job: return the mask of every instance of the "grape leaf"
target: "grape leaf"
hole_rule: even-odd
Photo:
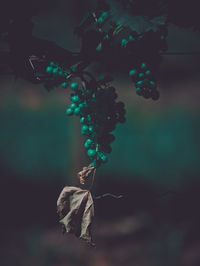
[[[91,227],[94,215],[94,205],[92,197],[90,191],[79,188],[78,187],[66,186],[62,191],[58,199],[57,204],[57,211],[60,218],[59,222],[64,226],[65,232],[74,234],[81,239],[85,240],[89,244],[94,247],[95,245],[92,240],[91,231]]]

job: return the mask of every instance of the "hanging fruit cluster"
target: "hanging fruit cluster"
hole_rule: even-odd
[[[62,80],[61,86],[64,88],[70,87],[73,92],[70,98],[72,103],[66,110],[66,114],[69,116],[75,115],[80,117],[80,122],[82,126],[81,130],[81,134],[87,137],[84,145],[87,150],[87,152],[92,164],[95,168],[100,166],[103,163],[107,163],[107,156],[112,150],[110,144],[116,138],[111,133],[115,128],[117,123],[125,123],[125,110],[123,102],[116,102],[117,94],[114,87],[110,86],[107,82],[111,79],[108,77],[102,77],[98,80],[93,79],[87,82],[84,77],[83,79],[84,72],[79,73],[75,71],[70,72],[63,69],[53,62],[50,62],[49,66],[46,68],[46,72],[53,78]],[[82,78],[80,84],[76,82],[72,82],[72,77],[78,77]]]

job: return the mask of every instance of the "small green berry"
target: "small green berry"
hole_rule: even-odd
[[[78,83],[74,82],[73,83],[72,82],[70,86],[72,90],[77,90],[79,86]]]
[[[102,162],[105,163],[109,160],[108,159],[106,155],[104,154],[102,154],[101,157]]]
[[[142,93],[142,92],[141,88],[136,88],[136,93],[137,95],[141,95]]]
[[[139,81],[135,84],[140,87],[141,86],[143,85],[143,81]]]
[[[104,21],[103,17],[99,17],[97,21],[97,23],[101,25],[102,23],[103,25]]]
[[[90,125],[92,126],[89,126],[89,131],[92,132],[94,131],[94,126]]]
[[[62,70],[61,70],[59,71],[58,72],[59,77],[60,76],[64,76],[64,74]]]
[[[82,127],[83,132],[84,131],[88,131],[88,126],[84,124]]]
[[[135,41],[135,38],[134,37],[130,35],[129,37],[129,41]]]
[[[66,110],[66,114],[70,116],[73,115],[73,110],[71,108],[67,108]]]
[[[150,81],[149,83],[152,88],[155,87],[156,83],[154,81]]]
[[[68,87],[68,83],[67,82],[63,82],[61,85],[62,88],[67,88]]]
[[[105,19],[108,17],[108,12],[103,12],[101,16],[104,20]]]
[[[86,117],[81,117],[80,119],[80,123],[83,124],[84,124],[86,119],[84,118]]]
[[[146,69],[147,67],[147,65],[144,61],[141,65],[141,69]]]
[[[125,39],[122,39],[121,45],[123,48],[127,48],[126,47],[128,43],[129,42]]]
[[[77,115],[79,115],[81,110],[80,107],[76,107],[74,110],[74,114]]]
[[[57,67],[53,69],[52,73],[56,75],[58,74],[59,70]]]
[[[144,73],[139,73],[138,77],[141,78],[145,77],[144,76]]]
[[[54,62],[50,62],[50,66],[55,66],[55,63]]]
[[[72,103],[70,107],[73,111],[75,108],[77,108],[77,105],[74,103]]]
[[[129,71],[129,76],[133,77],[134,76],[137,74],[137,70],[135,69],[133,69]]]
[[[148,70],[144,73],[148,76],[152,75],[151,74],[151,71],[149,70]]]
[[[97,47],[96,49],[99,53],[102,49],[102,43],[100,42]]]
[[[92,149],[89,149],[88,151],[88,155],[89,157],[93,157],[96,156],[96,152],[97,154],[96,150]]]
[[[53,69],[51,66],[48,66],[46,69],[47,74],[48,73],[52,73]]]
[[[72,102],[76,103],[80,103],[80,99],[79,96],[75,95],[71,97]]]

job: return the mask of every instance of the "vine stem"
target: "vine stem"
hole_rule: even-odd
[[[91,183],[89,189],[90,191],[92,189],[94,182],[94,180],[96,172],[96,167],[93,172],[92,177]]]

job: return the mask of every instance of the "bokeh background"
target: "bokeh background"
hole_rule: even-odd
[[[88,162],[83,146],[84,140],[80,133],[79,119],[67,117],[64,110],[70,103],[68,96],[69,92],[61,88],[49,92],[41,85],[35,85],[22,79],[17,79],[12,74],[0,76],[0,211],[0,265],[5,266],[122,266],[200,266],[200,232],[199,223],[200,181],[199,177],[200,171],[200,108],[199,104],[200,94],[200,55],[164,55],[160,70],[159,79],[160,101],[154,102],[136,96],[133,84],[124,74],[116,77],[114,83],[120,98],[125,103],[127,112],[127,123],[118,125],[115,131],[116,140],[112,145],[113,150],[109,158],[109,162],[98,170],[93,191],[96,196],[108,193],[123,195],[122,199],[103,198],[95,201],[94,239],[97,245],[96,249],[90,248],[83,242],[70,235],[62,235],[56,212],[56,201],[64,185],[73,185],[77,183],[76,173]],[[73,35],[73,30],[87,10],[95,5],[95,1],[50,1],[33,19],[34,25],[34,36],[55,42],[62,47],[77,52],[80,47],[80,40]],[[171,25],[169,29],[168,45],[171,52],[200,52],[200,33],[189,30],[184,30]],[[1,49],[6,49],[5,44],[1,43]]]

